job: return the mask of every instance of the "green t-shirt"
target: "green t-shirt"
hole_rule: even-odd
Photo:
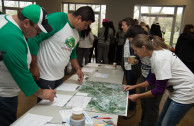
[[[29,39],[28,40],[29,47],[32,55],[37,55],[37,60],[40,73],[40,78],[45,79],[43,80],[48,80],[52,81],[60,79],[64,76],[64,70],[66,66],[69,62],[69,60],[75,59],[77,58],[76,53],[76,48],[80,38],[80,34],[74,27],[73,28],[69,22],[67,14],[62,12],[56,12],[58,13],[53,13],[48,15],[48,22],[53,29],[53,31],[49,33],[42,33],[39,35],[33,38]]]
[[[52,36],[56,33],[63,29],[63,27],[68,23],[69,25],[69,22],[67,14],[62,12],[55,12],[57,13],[52,13],[48,15],[48,21],[49,25],[53,28],[53,31],[49,33],[43,33],[43,32],[39,35],[33,38],[29,38],[28,41],[29,46],[31,54],[33,55],[37,55],[39,48],[40,43],[45,40],[46,40]],[[71,60],[74,59],[78,58],[77,57],[76,53],[76,49],[77,45],[76,46],[73,50],[70,57]],[[80,35],[80,32],[79,33]]]
[[[22,90],[27,97],[35,93],[39,88],[35,82],[29,70],[29,65],[31,61],[31,58],[27,43],[22,32],[15,22],[11,16],[1,15],[0,16],[0,23],[1,21],[0,28],[0,39],[1,37],[0,44],[0,50],[6,52],[6,54],[3,54],[3,60],[0,64],[0,96],[5,97],[10,97],[17,96],[19,93],[19,88]]]

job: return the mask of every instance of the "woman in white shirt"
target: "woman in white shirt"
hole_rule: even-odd
[[[80,39],[78,49],[77,47],[78,62],[81,67],[84,65],[82,65],[83,63],[83,58],[85,58],[85,64],[89,63],[89,57],[90,49],[92,48],[94,40],[94,37],[91,31],[91,29],[89,26],[88,29],[81,31],[81,37]]]
[[[166,88],[167,90],[168,88],[169,95],[166,101],[162,111],[155,126],[176,126],[186,113],[193,107],[194,103],[194,75],[177,56],[172,52],[168,50],[162,39],[156,36],[155,36],[150,40],[149,36],[141,34],[135,37],[131,44],[134,51],[140,58],[144,58],[146,56],[150,57],[151,67],[151,74],[148,79],[144,82],[140,83],[136,85],[129,85],[124,88],[124,90],[129,90],[141,87],[146,87],[149,85],[155,84],[155,88],[151,90],[141,94],[138,94],[130,95],[129,98],[131,101],[135,101],[138,99],[143,98],[152,97],[163,94]]]

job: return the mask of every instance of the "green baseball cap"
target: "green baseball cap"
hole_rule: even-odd
[[[46,10],[38,5],[30,4],[32,5],[29,5],[23,8],[22,11],[23,16],[24,16],[28,19],[34,23],[38,25],[41,30],[46,33],[51,32],[53,30],[51,26],[48,23],[48,19]]]

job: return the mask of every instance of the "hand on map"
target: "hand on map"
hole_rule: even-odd
[[[77,69],[77,74],[79,79],[77,80],[80,82],[82,82],[84,78],[84,75],[82,71],[80,70],[82,69]]]
[[[124,91],[128,91],[133,89],[136,88],[132,85],[128,85],[123,88]]]
[[[138,98],[139,100],[139,94],[132,94],[134,95],[129,95],[128,97],[130,101],[136,102],[137,100]]]

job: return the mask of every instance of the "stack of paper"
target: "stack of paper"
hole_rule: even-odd
[[[12,126],[45,126],[46,123],[51,121],[53,117],[38,115],[29,113],[27,114],[20,120],[15,124]]]
[[[76,91],[79,87],[79,85],[78,84],[64,83],[62,84],[58,87],[57,88],[56,90],[69,91]]]
[[[72,96],[70,95],[64,95],[56,94],[57,97],[55,97],[53,102],[52,103],[48,100],[44,100],[40,101],[39,105],[40,104],[47,105],[56,106],[63,107],[69,100]]]
[[[108,78],[109,74],[106,74],[97,72],[92,76],[99,78]]]
[[[79,75],[75,74],[73,75],[68,79],[72,80],[76,80],[77,82],[78,78],[78,76]],[[89,76],[85,75],[84,75],[84,80]]]
[[[91,97],[79,96],[74,96],[74,98],[73,96],[69,102],[68,102],[66,106],[77,107],[78,106],[84,108],[86,108],[91,99]]]
[[[82,72],[91,72],[89,73],[94,72],[95,72],[95,68],[82,68]]]

